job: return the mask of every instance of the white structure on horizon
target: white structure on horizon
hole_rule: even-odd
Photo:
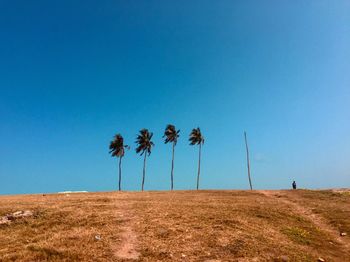
[[[58,192],[58,194],[63,194],[78,193],[88,193],[88,191],[61,191],[63,192]]]

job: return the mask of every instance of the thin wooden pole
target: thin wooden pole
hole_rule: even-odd
[[[251,178],[250,173],[250,167],[249,152],[247,138],[246,132],[244,132],[245,141],[246,149],[247,161],[248,177],[251,191],[253,189],[252,186]]]

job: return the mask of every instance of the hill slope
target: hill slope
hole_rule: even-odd
[[[11,223],[0,225],[0,261],[130,261],[134,260],[145,261],[163,260],[168,261],[317,261],[318,257],[330,261],[350,261],[350,192],[316,191],[299,190],[295,191],[208,191],[140,192],[33,195],[21,196],[0,196],[0,217],[19,210],[30,210],[34,212],[34,216],[13,220]],[[340,236],[340,232],[347,232],[347,236]]]

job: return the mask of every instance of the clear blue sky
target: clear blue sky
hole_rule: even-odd
[[[139,129],[147,128],[154,133],[155,149],[148,160],[145,189],[164,190],[170,188],[171,145],[163,145],[162,135],[166,124],[172,123],[182,130],[175,157],[175,189],[195,189],[198,147],[188,146],[188,135],[193,127],[200,126],[207,142],[203,146],[201,188],[248,189],[243,132],[247,130],[250,147],[253,184],[255,188],[289,188],[293,178],[303,188],[350,187],[350,1],[257,1],[70,1],[20,1],[0,0],[0,194],[51,192],[66,190],[106,191],[117,189],[117,161],[108,155],[108,145],[114,134],[119,131],[133,148],[126,154],[123,164],[123,188],[127,190],[140,190],[143,158],[135,154],[134,140]]]

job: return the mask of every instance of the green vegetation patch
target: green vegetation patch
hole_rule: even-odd
[[[308,245],[311,243],[310,234],[309,232],[303,229],[296,227],[286,227],[288,228],[284,228],[280,231],[293,241],[299,243],[299,244]]]

